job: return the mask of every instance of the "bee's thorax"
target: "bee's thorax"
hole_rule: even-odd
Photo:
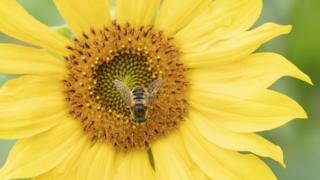
[[[138,103],[134,105],[132,109],[133,113],[133,121],[137,123],[142,123],[146,121],[146,114],[147,108],[144,104],[140,103]]]

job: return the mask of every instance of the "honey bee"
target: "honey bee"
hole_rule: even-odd
[[[149,84],[150,85],[146,88],[139,86],[136,87],[131,90],[128,86],[121,82],[122,81],[116,80],[114,82],[115,86],[120,95],[130,110],[133,118],[133,122],[140,124],[145,123],[147,119],[146,117],[149,104],[150,105],[160,89],[162,83],[162,79],[158,78]]]

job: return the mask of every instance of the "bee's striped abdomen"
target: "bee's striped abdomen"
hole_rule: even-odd
[[[140,87],[135,88],[132,92],[133,96],[133,98],[135,101],[138,100],[144,100],[145,98],[145,93],[146,93],[144,89]]]

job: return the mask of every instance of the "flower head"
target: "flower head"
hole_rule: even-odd
[[[15,0],[2,0],[0,4],[0,31],[36,47],[8,44],[0,44],[0,73],[21,75],[20,77],[9,81],[0,89],[0,139],[19,139],[11,152],[7,161],[0,171],[0,179],[30,178],[41,179],[207,179],[276,179],[272,172],[258,156],[271,158],[284,165],[281,149],[255,133],[276,128],[295,118],[307,118],[304,110],[295,102],[286,96],[268,89],[276,80],[284,76],[292,76],[311,83],[310,79],[282,56],[274,53],[253,53],[259,46],[275,37],[290,32],[292,26],[285,26],[268,23],[254,29],[249,29],[260,15],[262,7],[262,0],[116,0],[115,18],[112,18],[108,0],[54,0],[55,5],[73,32],[73,39],[66,38],[30,16]]]

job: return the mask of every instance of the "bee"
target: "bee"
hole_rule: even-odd
[[[162,83],[162,79],[158,78],[149,84],[150,85],[146,88],[139,86],[135,87],[131,91],[129,87],[120,81],[115,79],[114,83],[117,90],[124,101],[125,103],[131,111],[133,122],[140,124],[145,123],[147,119],[146,117],[149,104],[150,105],[160,89]]]

